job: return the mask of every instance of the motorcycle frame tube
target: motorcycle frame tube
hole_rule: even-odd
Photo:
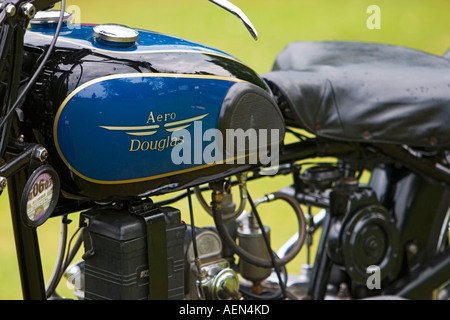
[[[414,156],[401,147],[393,145],[384,144],[377,146],[381,152],[404,165],[412,171],[419,174],[431,179],[438,183],[450,185],[450,170],[448,169],[445,170],[441,169],[438,162],[431,159],[427,161],[421,158],[418,158]]]
[[[24,300],[44,300],[46,297],[44,280],[39,245],[36,228],[32,228],[25,225],[21,218],[20,211],[20,204],[21,196],[27,180],[26,167],[8,179],[8,190],[10,203],[11,215],[14,233],[19,270],[22,286],[22,291]]]
[[[33,158],[39,145],[23,143],[20,141],[12,141],[7,149],[8,158],[8,162],[0,168],[0,175],[8,177],[8,190],[10,209],[20,276],[22,287],[22,292],[24,300],[42,300],[46,298],[45,287],[40,251],[36,228],[28,227],[22,219],[20,210],[21,208],[21,200],[27,180],[29,172],[38,166],[40,162]],[[18,135],[17,122],[13,124],[16,137]]]
[[[307,293],[307,297],[313,300],[321,300],[325,298],[327,287],[329,281],[332,268],[333,264],[326,251],[326,245],[328,237],[329,232],[332,222],[331,216],[327,214],[324,220],[322,233],[320,237],[312,274],[311,280],[308,285]]]
[[[313,157],[330,157],[349,154],[356,151],[358,147],[353,144],[344,142],[334,142],[319,140],[312,139],[296,143],[285,145],[282,149],[280,153],[280,164],[292,163]]]

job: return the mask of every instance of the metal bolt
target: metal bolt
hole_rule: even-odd
[[[47,159],[48,155],[48,151],[43,147],[39,147],[35,150],[34,155],[34,157],[40,161],[43,162]]]
[[[412,255],[416,255],[418,252],[418,246],[416,244],[412,243],[408,245],[407,248],[408,253],[410,253]]]
[[[22,5],[21,9],[23,14],[30,19],[34,18],[35,14],[36,14],[36,10],[35,6],[31,3],[26,3]]]
[[[0,191],[2,191],[6,188],[7,184],[7,178],[3,177],[0,176]]]
[[[16,8],[13,4],[9,4],[5,7],[5,11],[8,16],[13,17],[16,13]]]

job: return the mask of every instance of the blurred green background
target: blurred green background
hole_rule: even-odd
[[[240,21],[234,16],[205,0],[146,0],[126,1],[80,0],[67,2],[68,8],[79,10],[82,23],[118,23],[177,36],[212,46],[232,54],[260,73],[269,71],[277,54],[290,42],[306,40],[344,40],[387,43],[415,48],[441,56],[450,46],[450,1],[446,0],[285,0],[233,0],[249,16],[259,33],[259,40],[255,42]],[[5,191],[0,199],[0,299],[21,299],[22,297],[7,195]],[[263,211],[263,221],[272,228],[273,245],[276,250],[295,230],[293,215],[280,204],[267,204]],[[44,270],[46,281],[50,275],[55,261],[59,238],[59,219],[52,219],[38,230]],[[251,193],[256,198],[290,183],[289,177],[278,179],[267,178],[261,182],[248,185]],[[366,11],[369,5],[377,5],[381,11],[381,29],[367,29],[366,22],[370,15]],[[212,219],[196,205],[196,222],[200,225],[212,224]],[[306,259],[303,251],[288,270],[297,273],[299,267]],[[186,200],[176,205],[184,212],[184,218],[188,222]],[[75,214],[70,231],[76,230],[77,218]],[[66,289],[62,283],[60,290],[64,295]]]

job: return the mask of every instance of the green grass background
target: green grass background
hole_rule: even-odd
[[[177,36],[212,46],[232,54],[260,73],[269,71],[278,52],[292,41],[313,40],[345,40],[390,43],[420,49],[440,56],[450,48],[450,1],[446,0],[285,0],[233,0],[246,13],[259,31],[259,40],[255,42],[245,28],[237,18],[205,0],[151,0],[123,1],[84,0],[74,1],[70,0],[67,5],[78,5],[81,11],[81,21],[87,23],[119,23],[138,28],[147,29]],[[22,297],[7,195],[5,191],[0,199],[0,299],[21,299]],[[273,248],[278,248],[295,230],[294,218],[287,207],[274,203],[265,206],[262,214],[264,222],[272,227]],[[59,219],[52,219],[38,230],[45,277],[47,280],[51,272],[55,261],[59,238]],[[261,182],[248,185],[251,193],[256,198],[290,183],[289,177],[278,179],[267,178]],[[365,24],[369,16],[366,12],[367,7],[374,4],[381,8],[381,30],[369,30]],[[196,223],[203,225],[212,224],[212,219],[196,205]],[[303,251],[289,269],[290,272],[297,272],[299,267],[306,259]],[[188,223],[186,200],[176,205],[182,210],[185,219]],[[76,230],[77,218],[75,214],[70,230]],[[59,289],[66,295],[65,285],[61,284]]]

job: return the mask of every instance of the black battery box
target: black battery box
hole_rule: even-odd
[[[181,219],[180,211],[170,207],[156,207],[131,213],[129,209],[105,208],[91,210],[80,214],[80,224],[83,228],[83,238],[85,249],[83,257],[85,261],[85,300],[92,300],[103,299],[114,300],[172,299],[179,300],[184,299],[184,241],[186,226]]]

